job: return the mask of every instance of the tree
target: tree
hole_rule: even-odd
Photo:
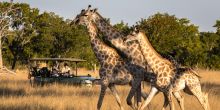
[[[20,17],[20,12],[19,8],[14,7],[14,5],[13,0],[11,0],[11,3],[7,3],[7,2],[0,3],[0,69],[4,68],[3,67],[2,49],[2,41],[3,37],[7,37],[10,32],[10,28],[12,23],[16,20],[19,15]]]
[[[201,43],[199,39],[199,34],[198,27],[190,23],[190,21],[185,18],[181,18],[181,19],[177,18],[173,15],[170,15],[166,13],[162,14],[160,13],[154,14],[156,15],[151,16],[147,19],[142,19],[137,23],[137,27],[143,30],[147,35],[154,48],[160,53],[163,54],[169,54],[173,56],[181,62],[182,64],[192,66],[198,63],[199,62],[197,62],[200,57],[201,49]]]
[[[72,32],[74,33],[72,37],[75,39],[74,42],[74,44],[72,50],[69,52],[68,52],[67,56],[72,57],[70,56],[77,58],[79,58],[87,60],[87,63],[82,64],[82,66],[89,68],[93,68],[92,64],[93,66],[94,64],[98,65],[99,64],[96,58],[92,49],[91,44],[89,39],[89,35],[88,32],[84,26],[72,26]]]
[[[210,68],[217,68],[217,64],[218,66],[219,64],[216,59],[218,59],[217,56],[218,56],[216,52],[217,47],[218,49],[220,38],[220,36],[215,33],[209,32],[201,32],[200,35],[200,39],[202,43],[203,53],[202,53],[204,57],[203,60],[203,64],[206,64],[203,66]]]
[[[36,30],[34,24],[34,22],[36,18],[39,14],[39,10],[34,8],[31,9],[29,5],[27,4],[16,4],[15,6],[20,8],[22,14],[17,20],[13,22],[12,26],[13,30],[13,35],[12,35],[9,37],[8,38],[7,46],[9,47],[8,49],[10,50],[13,56],[13,60],[11,66],[12,69],[14,69],[17,61],[19,59],[22,61],[27,61],[27,57],[28,57],[30,53],[27,50],[26,52],[29,43],[31,43],[31,39],[35,36],[37,35]]]
[[[33,41],[33,46],[35,53],[41,53],[41,56],[37,56],[39,57],[43,56],[48,57],[64,57],[73,47],[75,38],[73,37],[74,33],[73,31],[72,33],[72,29],[68,23],[63,20],[63,18],[62,18],[57,15],[56,15],[53,13],[43,12],[45,13],[43,13],[37,17],[35,25],[36,25],[38,35],[34,37]]]
[[[127,23],[126,25],[122,20],[121,22],[114,25],[115,28],[120,31],[125,35],[131,34],[130,33],[132,29],[132,28],[129,27]]]
[[[92,51],[89,40],[88,34],[85,27],[80,26],[76,26],[74,25],[70,26],[69,21],[69,20],[64,21],[63,18],[62,18],[57,15],[53,13],[43,12],[45,13],[40,14],[36,19],[35,25],[37,30],[38,35],[34,37],[33,37],[31,45],[28,47],[32,47],[33,53],[30,57],[70,57],[79,58],[87,60],[88,64],[84,64],[84,66],[90,67],[92,63],[96,62],[96,59]]]
[[[37,31],[37,36],[34,36],[31,41],[32,43],[31,48],[33,51],[33,53],[29,56],[34,57],[51,57],[50,55],[50,51],[53,47],[53,43],[55,38],[53,36],[53,32],[54,28],[59,26],[60,18],[59,18],[52,13],[49,13],[45,12],[37,16],[37,17],[35,21],[34,25]],[[55,18],[56,16],[57,18],[57,19]]]
[[[220,40],[220,38],[217,34],[209,32],[201,32],[200,34],[200,38],[203,45],[202,45],[204,50],[208,51],[212,51],[213,49],[218,47]]]

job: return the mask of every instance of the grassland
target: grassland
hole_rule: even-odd
[[[99,94],[100,86],[95,86],[91,88],[73,86],[56,84],[48,85],[41,87],[31,87],[27,78],[27,71],[18,71],[16,75],[0,75],[0,110],[96,110],[96,106]],[[202,83],[202,87],[203,91],[209,92],[209,100],[212,110],[220,110],[220,71],[197,70],[202,77],[201,79]],[[108,89],[102,106],[102,110],[118,110],[119,108],[113,96]],[[186,110],[202,110],[201,106],[195,97],[184,94],[185,100],[185,106]],[[117,86],[118,91],[123,103],[125,110],[131,110],[126,104],[126,97],[130,88],[129,86]],[[149,107],[152,110],[160,110],[162,106],[163,100],[163,96],[159,93],[153,100]],[[144,91],[148,91],[149,87],[145,85],[144,87]],[[180,109],[176,102],[175,102],[177,110],[181,110]],[[80,73],[86,73],[86,75],[88,71],[83,71]],[[94,76],[95,74],[90,73]]]

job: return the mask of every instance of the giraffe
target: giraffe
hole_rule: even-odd
[[[183,101],[183,97],[181,95],[179,91],[189,89],[188,93],[190,92],[198,99],[204,110],[209,110],[208,94],[201,91],[201,87],[198,75],[196,72],[191,69],[183,68],[181,69],[185,69],[184,71],[180,72],[175,72],[176,70],[175,69],[178,71],[179,68],[175,68],[175,67],[171,62],[166,59],[165,59],[158,54],[154,48],[153,48],[144,32],[138,32],[140,33],[135,33],[134,36],[127,38],[126,42],[137,40],[140,47],[145,60],[156,75],[158,79],[154,83],[150,93],[146,100],[144,102],[142,106],[140,106],[140,110],[143,110],[148,104],[157,92],[160,91],[164,93],[167,97],[166,98],[166,103],[163,109],[167,106],[167,101],[169,101],[170,108],[174,110],[174,107],[172,103],[172,94],[173,92],[174,96],[179,97],[182,102],[179,102],[181,109],[184,109]]]
[[[104,33],[107,38],[107,40],[113,40],[112,42],[113,44],[119,42],[119,44],[118,46],[125,50],[124,54],[128,59],[126,60],[129,61],[125,66],[127,69],[133,73],[134,73],[133,76],[134,80],[132,84],[132,87],[127,98],[127,104],[133,108],[133,104],[132,104],[131,100],[134,95],[135,91],[136,90],[140,92],[141,91],[140,86],[141,81],[145,81],[150,82],[154,81],[156,78],[151,75],[153,73],[149,72],[148,71],[146,75],[145,67],[146,69],[145,65],[146,65],[144,60],[143,55],[142,55],[138,45],[136,43],[130,44],[130,43],[128,44],[123,42],[124,38],[123,36],[108,24],[106,22],[100,15],[96,10],[93,11],[88,11],[83,14],[85,15],[80,15],[87,19],[92,22],[93,22],[96,27],[103,33]],[[115,33],[111,34],[112,32],[112,28]],[[104,28],[102,28],[102,24],[104,26]],[[179,101],[177,97],[175,97],[175,98]],[[73,20],[77,20],[79,19],[75,19]],[[100,24],[97,22],[101,22]],[[97,26],[98,24],[100,25],[98,26]],[[117,39],[114,38],[117,37]],[[90,5],[89,8],[91,7]],[[106,26],[107,26],[107,28],[105,27]],[[145,76],[144,78],[142,77]],[[105,23],[103,24],[101,23]],[[104,29],[108,29],[106,30]]]
[[[144,74],[152,74],[149,72],[150,73],[146,73],[146,66],[145,62],[138,45],[134,43],[135,44],[127,44],[123,42],[124,38],[124,35],[123,35],[111,27],[100,15],[97,11],[91,12],[88,11],[85,15],[90,21],[94,23],[98,30],[99,31],[104,34],[105,37],[106,35],[107,40],[111,42],[111,43],[120,55],[124,57],[121,57],[127,61],[126,69],[130,71],[130,72],[135,74],[133,76],[134,79],[132,84],[131,89],[128,95],[127,100],[127,104],[131,106],[132,104],[131,100],[135,93],[135,91],[137,91],[141,90],[141,81],[142,81],[145,79],[143,78]],[[136,95],[138,96],[137,100],[139,101],[137,102],[141,102],[140,95]],[[90,5],[89,7],[91,7]]]
[[[118,104],[119,105],[121,110],[123,110],[123,108],[121,105],[121,101],[117,93],[117,90],[115,89],[115,85],[125,85],[129,83],[132,83],[133,78],[131,73],[125,68],[126,64],[125,60],[124,62],[123,60],[114,49],[108,46],[97,37],[97,30],[94,24],[86,19],[84,14],[89,11],[90,12],[94,10],[87,9],[86,11],[84,10],[82,10],[80,14],[76,17],[74,22],[78,24],[80,24],[86,26],[89,33],[91,45],[96,57],[101,65],[99,73],[101,80],[101,90],[97,106],[97,109],[99,110],[101,107],[107,87],[109,87],[116,99]],[[150,75],[146,76],[147,75],[143,76],[147,81],[150,81],[151,77],[155,77]],[[141,95],[146,97],[146,96],[143,92]],[[132,106],[133,109],[136,107]]]

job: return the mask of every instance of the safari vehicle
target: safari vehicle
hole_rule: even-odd
[[[76,73],[78,73],[77,68],[77,64],[81,62],[85,62],[86,60],[70,58],[31,58],[33,59],[29,59],[28,69],[29,67],[28,79],[30,80],[30,84],[33,86],[34,85],[42,85],[50,83],[55,83],[53,82],[68,84],[77,85],[88,86],[92,86],[94,83],[95,82],[99,80],[95,78],[90,75],[91,74],[85,75],[80,75],[80,76]],[[75,70],[66,72],[65,73],[60,70],[60,65],[65,62],[70,64],[75,63]],[[42,65],[43,64],[45,65]]]

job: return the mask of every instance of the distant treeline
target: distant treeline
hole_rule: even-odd
[[[22,15],[23,19],[13,24],[12,30],[9,36],[2,40],[3,44],[3,56],[5,65],[10,66],[14,69],[16,65],[25,65],[28,58],[39,57],[65,57],[78,58],[87,60],[87,63],[84,63],[80,66],[91,68],[94,63],[98,64],[90,45],[89,38],[86,28],[82,26],[70,25],[71,20],[65,20],[61,17],[52,12],[47,12],[39,13],[39,9],[35,8],[32,8],[27,4],[20,3],[15,5],[22,8]],[[213,26],[216,27],[216,32],[199,32],[198,27],[191,23],[188,19],[184,18],[178,18],[173,15],[170,15],[166,13],[156,13],[148,18],[139,20],[136,25],[138,27],[145,32],[153,46],[158,52],[164,55],[170,55],[174,57],[178,62],[185,66],[198,67],[214,69],[220,69],[220,20],[217,20]],[[129,34],[133,30],[133,26],[131,27],[122,21],[121,23],[116,24],[113,26],[119,30],[125,35]],[[8,3],[0,3],[0,7],[5,5]]]

